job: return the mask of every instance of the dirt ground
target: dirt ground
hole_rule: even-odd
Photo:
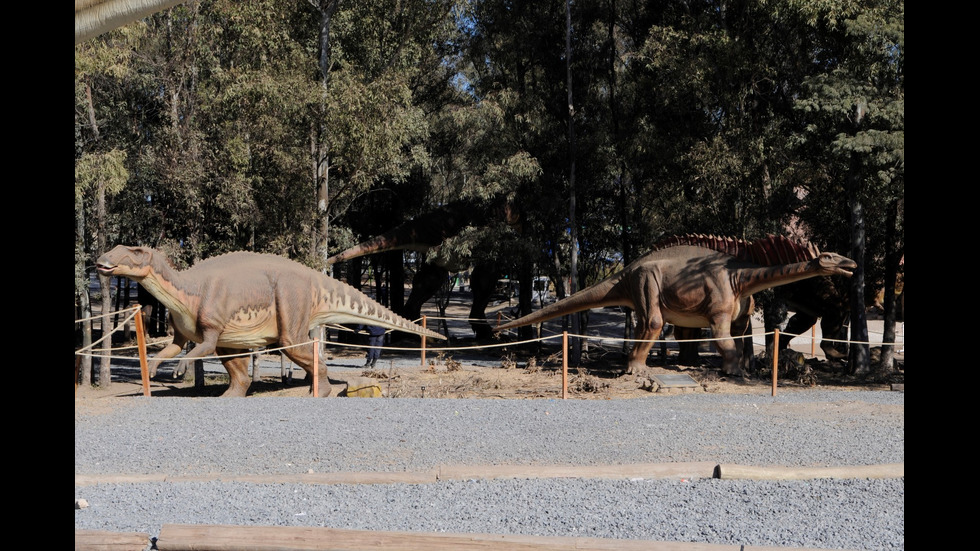
[[[702,343],[696,365],[680,365],[677,355],[677,342],[669,342],[663,347],[655,346],[648,360],[648,371],[641,375],[625,375],[626,354],[618,337],[622,335],[626,316],[618,309],[595,310],[590,313],[588,335],[581,363],[567,369],[567,378],[563,381],[559,339],[505,346],[516,334],[490,343],[478,343],[465,320],[468,306],[463,298],[456,305],[452,301],[443,319],[433,308],[427,325],[453,337],[453,341],[429,345],[451,347],[446,351],[427,350],[424,365],[419,350],[397,350],[418,347],[418,338],[410,336],[392,339],[375,368],[364,368],[365,349],[327,345],[329,376],[335,380],[333,396],[340,394],[348,387],[342,382],[361,377],[372,378],[384,397],[540,399],[562,398],[564,385],[569,399],[626,399],[662,394],[689,392],[770,394],[772,390],[772,360],[766,357],[761,323],[755,323],[755,357],[752,370],[747,377],[724,377],[720,371],[720,358],[709,343]],[[829,359],[809,339],[797,339],[780,357],[777,393],[818,389],[898,389],[904,387],[904,324],[902,330],[896,372],[858,377],[849,374],[847,363]],[[282,363],[278,353],[257,355],[258,376],[254,378],[248,395],[309,397],[310,386],[304,381],[305,372],[292,363]],[[204,386],[195,385],[191,373],[180,381],[167,378],[174,364],[164,364],[159,380],[151,381],[149,389],[152,396],[217,396],[227,388],[227,375],[215,359],[205,366]],[[143,395],[143,389],[138,360],[113,360],[113,382],[109,388],[76,386],[76,399]],[[513,304],[500,303],[488,309],[488,317],[513,315]],[[546,323],[542,334],[561,335],[558,321]],[[170,339],[151,339],[150,357]],[[872,344],[872,360],[880,349]],[[694,383],[681,381],[687,374]]]
[[[410,359],[381,360],[376,368],[340,374],[331,369],[330,378],[368,377],[374,379],[384,397],[477,398],[525,399],[562,397],[563,381],[561,366],[539,360],[532,361],[503,357],[496,366],[466,364],[450,356],[439,355],[429,361],[429,367],[404,367]],[[589,361],[586,366],[567,369],[567,397],[574,399],[626,399],[661,394],[689,392],[725,393],[770,393],[772,389],[771,367],[748,378],[724,377],[715,365],[721,359],[708,355],[699,366],[666,365],[650,367],[644,377],[622,374],[620,368],[610,369],[599,361]],[[845,364],[809,359],[802,370],[792,373],[778,373],[777,392],[823,389],[852,390],[863,389],[888,390],[904,384],[904,369],[890,375],[861,378],[847,375]],[[203,388],[197,387],[189,375],[183,380],[173,380],[164,376],[150,382],[150,393],[154,396],[215,397],[226,389],[228,380],[226,375],[208,371]],[[294,366],[291,380],[263,368],[258,381],[253,381],[248,395],[309,397],[310,386],[303,380],[303,372]],[[94,399],[113,396],[137,396],[143,394],[142,382],[137,369],[114,368],[113,384],[109,388],[77,386],[76,399]],[[672,376],[689,375],[696,385],[678,385]],[[345,390],[346,384],[333,384],[334,397]],[[363,363],[362,353],[343,356]],[[657,383],[658,377],[669,382],[664,387]],[[265,356],[264,361],[278,361],[278,357]]]

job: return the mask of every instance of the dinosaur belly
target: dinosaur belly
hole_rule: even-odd
[[[222,347],[247,349],[260,347],[278,342],[279,336],[278,326],[274,309],[250,309],[240,311],[226,323],[224,329],[219,336],[218,345]]]
[[[664,312],[665,321],[674,325],[691,328],[701,328],[710,326],[710,322],[705,316],[691,313],[668,311]]]

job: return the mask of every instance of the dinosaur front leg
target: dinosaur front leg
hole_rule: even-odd
[[[743,346],[748,349],[740,355],[738,347],[744,344],[744,339],[738,338],[739,344],[737,345],[733,333],[738,337],[751,334],[750,321],[747,315],[733,322],[729,322],[727,317],[723,321],[711,323],[712,333],[716,339],[715,346],[722,358],[722,373],[729,376],[742,377],[746,372],[743,367],[747,368],[748,363],[751,359],[751,340]],[[741,362],[739,356],[744,356]]]
[[[193,361],[215,353],[219,334],[219,331],[210,330],[204,332],[204,337],[202,342],[193,347],[182,359],[174,369],[173,376],[176,380],[183,377],[186,371],[188,365],[191,365]]]
[[[307,373],[307,378],[311,383],[311,392],[312,390],[312,378],[314,375],[313,348],[313,344],[294,347],[290,347],[285,342],[281,344],[287,347],[282,350],[290,360],[302,367]],[[330,397],[332,389],[328,376],[327,367],[321,357],[318,369],[318,381],[319,397]]]
[[[721,356],[722,360],[722,374],[736,376],[741,374],[738,367],[738,353],[735,341],[732,337],[732,315],[726,311],[719,313],[717,312],[709,316],[710,326],[714,340],[715,347]]]
[[[735,341],[731,337],[726,330],[723,336],[713,329],[712,331],[713,335],[716,339],[715,346],[722,358],[722,373],[726,375],[737,376],[741,375],[738,365],[738,356]]]
[[[222,358],[222,363],[229,375],[230,381],[228,389],[220,396],[224,397],[245,397],[251,382],[248,372],[249,356],[231,356],[233,357]],[[220,356],[233,355],[242,351],[223,348],[217,348],[216,353]]]
[[[160,364],[165,360],[174,357],[181,352],[188,341],[182,334],[175,332],[172,342],[157,354],[150,360],[148,368],[149,376],[153,379],[156,375]]]
[[[751,372],[751,364],[753,357],[752,327],[750,315],[746,314],[731,322],[731,333],[734,337],[736,357],[736,367],[735,372],[726,372],[726,374],[737,376],[744,376]]]

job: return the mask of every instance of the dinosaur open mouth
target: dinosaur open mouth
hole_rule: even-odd
[[[105,275],[111,275],[114,269],[114,266],[105,264],[96,264],[96,268],[99,273]]]

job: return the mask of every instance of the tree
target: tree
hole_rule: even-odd
[[[117,133],[104,137],[96,112],[96,105],[93,99],[93,87],[107,75],[126,74],[129,68],[126,58],[104,48],[84,45],[76,47],[75,79],[76,137],[75,187],[75,294],[81,318],[92,318],[89,297],[89,278],[86,269],[93,259],[106,250],[106,228],[108,224],[107,198],[116,195],[124,188],[129,175],[125,166],[126,152],[115,146],[113,138]],[[100,362],[98,385],[107,388],[111,383],[109,350],[112,343],[106,330],[108,318],[102,317],[100,327],[105,340],[102,346],[103,356]],[[107,316],[112,306],[111,283],[107,277],[100,276],[101,299],[101,312]],[[82,384],[92,384],[91,361],[86,358],[82,364]],[[82,329],[82,345],[87,346],[92,343],[91,322],[84,322]],[[94,216],[87,215],[88,210],[94,211],[95,227],[89,228],[86,221]]]
[[[845,205],[850,217],[849,254],[860,264],[851,282],[851,340],[858,343],[850,348],[850,364],[852,373],[865,374],[870,370],[865,291],[868,283],[879,277],[889,279],[887,303],[894,304],[894,282],[903,247],[902,215],[904,190],[904,2],[893,0],[832,3],[809,12],[811,24],[825,29],[813,60],[826,69],[808,79],[797,105],[807,123],[799,139],[822,163],[825,176],[819,189],[821,203],[814,205],[811,212],[818,215],[826,210],[825,205]],[[808,219],[814,231],[826,235],[840,230],[833,226],[836,220],[820,222],[815,215]],[[887,273],[869,276],[868,267],[879,264],[875,259],[886,260]],[[888,321],[894,335],[894,315]]]

